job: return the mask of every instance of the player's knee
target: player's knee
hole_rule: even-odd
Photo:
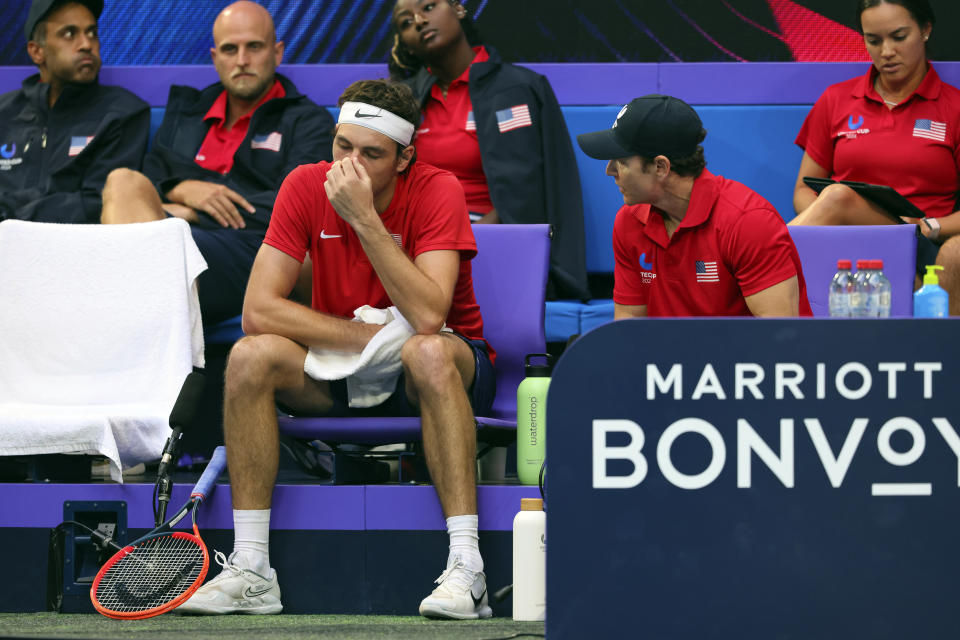
[[[457,373],[454,361],[454,350],[450,340],[439,335],[414,335],[404,345],[401,352],[401,359],[405,369],[408,373],[419,385],[431,382],[438,384]]]
[[[274,374],[278,367],[277,351],[270,343],[279,337],[270,335],[259,335],[257,336],[245,336],[235,343],[230,352],[225,371],[225,388],[228,396],[234,393],[244,393],[253,388],[258,388],[271,385]]]

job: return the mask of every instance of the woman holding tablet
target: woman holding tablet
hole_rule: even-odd
[[[809,177],[863,182],[891,186],[926,214],[925,220],[910,218],[922,234],[918,248],[918,264],[960,264],[960,247],[947,246],[939,257],[937,253],[944,240],[960,233],[960,214],[955,211],[960,185],[960,90],[943,82],[927,59],[926,45],[936,19],[927,0],[857,0],[857,22],[873,64],[866,75],[830,86],[814,105],[795,141],[805,150],[795,188],[794,205],[797,215],[790,224],[890,224],[892,220],[875,205],[844,185],[830,185],[818,194],[802,180]],[[946,280],[958,280],[957,275],[948,274]],[[960,306],[960,294],[951,299]]]

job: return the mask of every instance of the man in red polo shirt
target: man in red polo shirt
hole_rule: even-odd
[[[232,348],[226,371],[224,425],[234,511],[235,551],[219,561],[225,569],[180,607],[180,611],[205,614],[278,613],[282,608],[276,571],[271,568],[268,548],[271,500],[278,466],[278,426],[275,402],[298,415],[420,416],[425,458],[446,519],[449,540],[448,558],[437,587],[420,605],[420,613],[428,617],[473,618],[490,616],[478,536],[475,472],[476,438],[474,414],[488,411],[494,397],[493,351],[484,340],[481,314],[473,294],[470,261],[477,251],[461,186],[452,173],[416,161],[412,140],[420,109],[406,85],[362,80],[345,89],[333,146],[334,161],[297,167],[283,183],[265,239],[252,270],[244,304],[243,323],[247,335]],[[329,374],[329,358],[336,357],[339,371],[350,353],[379,360],[358,394],[353,378]],[[289,299],[307,252],[312,256],[312,308]],[[384,326],[366,320],[367,306],[390,310],[394,319]]]
[[[616,216],[613,238],[616,259],[614,297],[616,319],[651,316],[812,316],[798,254],[780,215],[767,201],[744,185],[707,172],[701,145],[706,133],[696,112],[683,101],[669,96],[649,95],[635,99],[621,110],[611,129],[577,136],[583,152],[592,157],[609,160],[606,172],[614,178],[626,202]]]
[[[103,223],[143,222],[174,215],[190,221],[194,239],[210,268],[199,277],[199,295],[204,324],[212,324],[239,314],[249,273],[269,222],[281,180],[297,166],[330,158],[333,121],[329,113],[298,92],[295,86],[275,70],[283,58],[284,44],[276,40],[272,17],[262,6],[243,0],[227,6],[214,22],[211,55],[221,81],[202,90],[184,86],[171,86],[163,120],[144,162],[143,174],[124,169],[110,174],[104,192]]]

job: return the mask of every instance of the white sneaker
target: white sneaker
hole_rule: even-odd
[[[421,602],[419,609],[420,614],[429,618],[473,619],[492,617],[492,611],[489,607],[484,573],[472,571],[457,557],[453,566],[446,569],[436,581],[438,585],[431,594]]]
[[[212,615],[236,613],[247,614],[276,614],[281,612],[280,591],[275,570],[271,569],[269,577],[262,576],[254,571],[237,567],[232,562],[234,554],[227,558],[221,551],[215,551],[215,560],[224,568],[220,574],[201,587],[186,601],[175,609],[179,613],[206,615]]]

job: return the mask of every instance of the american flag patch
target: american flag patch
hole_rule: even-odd
[[[468,112],[465,128],[466,131],[476,131],[476,125],[474,116],[474,112],[472,110]]]
[[[80,154],[93,138],[95,136],[71,136],[70,144],[67,155],[71,157]]]
[[[913,137],[919,137],[941,142],[945,142],[946,128],[946,123],[938,122],[927,119],[916,119],[913,131]]]
[[[403,248],[402,242],[402,238],[401,234],[390,234],[391,238],[395,241],[398,247]]]
[[[507,109],[496,111],[497,122],[499,131],[502,133],[515,129],[532,125],[532,122],[527,104],[522,104]]]
[[[251,149],[264,149],[276,152],[279,152],[281,146],[282,136],[279,132],[272,132],[271,134],[265,135],[254,136],[251,143]]]
[[[718,269],[716,261],[706,261],[698,260],[695,262],[696,280],[699,283],[719,282]]]

